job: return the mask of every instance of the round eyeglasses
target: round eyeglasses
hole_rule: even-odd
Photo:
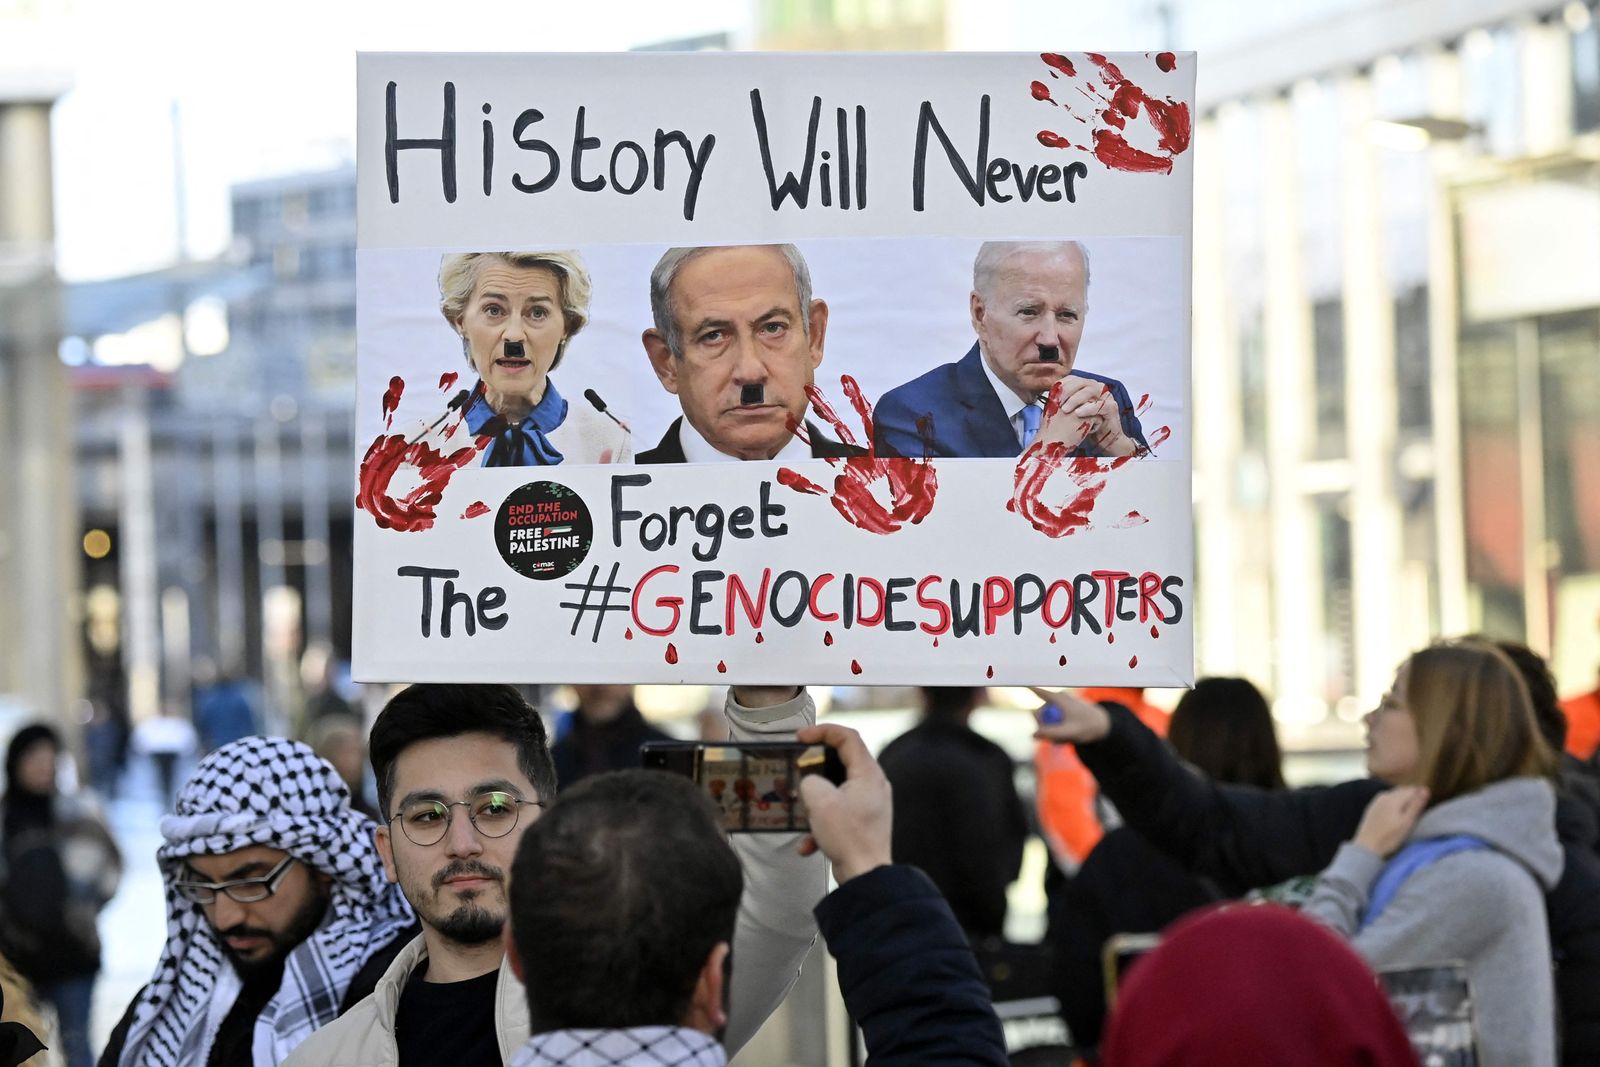
[[[222,893],[238,903],[251,903],[265,900],[275,893],[296,857],[286,856],[267,875],[257,878],[239,879],[216,883],[188,880],[182,880],[174,882],[174,890],[186,899],[201,904],[209,904],[214,902],[218,893]]]
[[[454,806],[465,806],[470,821],[480,835],[489,838],[503,838],[516,827],[522,806],[545,807],[545,802],[525,800],[505,791],[487,791],[464,801],[447,802],[440,800],[419,799],[404,805],[389,821],[399,821],[402,832],[414,845],[425,846],[435,845],[447,835],[452,820]]]

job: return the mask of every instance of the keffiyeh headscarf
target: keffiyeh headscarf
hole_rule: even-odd
[[[277,848],[331,879],[329,909],[318,929],[287,955],[281,986],[255,1020],[255,1063],[278,1063],[314,1030],[334,1019],[352,978],[373,953],[390,942],[413,918],[398,886],[387,883],[373,840],[374,822],[350,808],[348,789],[333,767],[304,744],[281,738],[247,737],[208,754],[178,795],[175,814],[162,818],[163,845],[156,852],[166,885],[168,937],[153,977],[139,1000],[120,1062],[127,1067],[173,1067],[204,1062],[219,1022],[238,991],[226,955],[200,905],[178,896],[173,888],[190,856],[223,854],[253,846]],[[229,996],[229,1005],[211,1003],[219,996]]]

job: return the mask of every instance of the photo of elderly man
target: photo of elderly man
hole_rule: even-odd
[[[659,382],[680,401],[682,416],[673,421],[657,446],[638,454],[636,462],[646,464],[839,457],[858,454],[863,450],[831,440],[805,418],[808,387],[822,358],[828,319],[828,304],[812,297],[811,274],[804,258],[793,245],[672,248],[663,255],[651,274],[651,301],[654,326],[643,333],[642,342]],[[790,428],[804,424],[809,446]]]
[[[879,455],[1002,458],[1018,456],[1040,433],[1072,445],[1072,456],[1127,456],[1148,447],[1127,388],[1118,380],[1081,370],[1075,366],[1088,308],[1090,269],[1088,251],[1077,241],[984,243],[974,261],[970,316],[977,340],[961,360],[945,364],[886,392],[874,410],[874,435]],[[1046,419],[1046,401],[1056,384],[1061,382],[1061,405]]]

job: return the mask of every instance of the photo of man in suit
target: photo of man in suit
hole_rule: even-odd
[[[1074,443],[1072,456],[1124,456],[1148,448],[1127,389],[1117,380],[1074,368],[1088,307],[1090,267],[1087,251],[1076,241],[1049,242],[988,242],[981,246],[974,262],[970,314],[977,341],[961,360],[943,365],[885,393],[874,410],[874,434],[879,455],[1001,458],[1018,456],[1040,432],[1046,398],[1052,387],[1065,378],[1063,403],[1049,421],[1050,438]]]
[[[823,300],[813,299],[809,268],[794,245],[672,248],[663,255],[651,274],[651,300],[654,325],[641,339],[661,386],[678,397],[682,410],[656,447],[636,454],[639,464],[816,458],[856,455],[863,450],[825,438],[814,425],[804,422],[808,401],[805,391],[822,359],[829,310]],[[804,423],[809,445],[789,428]]]

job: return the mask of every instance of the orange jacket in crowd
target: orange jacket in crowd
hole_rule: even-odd
[[[1078,758],[1074,746],[1041,741],[1036,744],[1035,761],[1038,816],[1042,833],[1057,863],[1068,873],[1073,873],[1105,833],[1094,804],[1099,789],[1094,777]],[[1084,688],[1079,695],[1090,702],[1113,701],[1129,707],[1143,723],[1160,736],[1166,736],[1170,714],[1144,701],[1143,688]]]
[[[1580,760],[1589,760],[1600,746],[1600,687],[1593,691],[1563,700],[1560,706],[1567,720],[1566,751]]]

